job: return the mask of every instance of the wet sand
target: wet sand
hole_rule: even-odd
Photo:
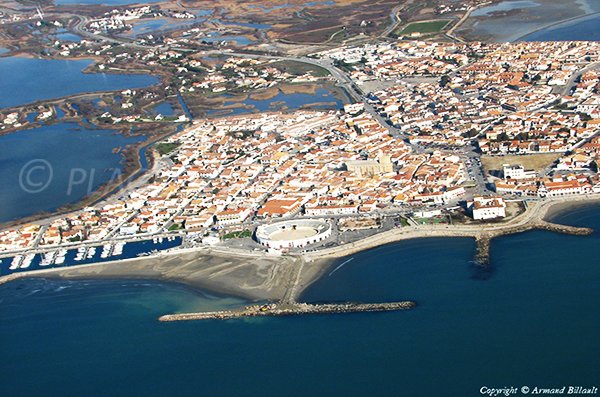
[[[150,257],[143,257],[111,262],[17,273],[0,278],[0,283],[25,278],[62,278],[72,280],[97,279],[129,279],[152,280],[180,283],[195,289],[210,291],[218,294],[235,296],[254,301],[277,301],[294,298],[307,286],[319,277],[329,265],[329,261],[324,260],[307,263],[299,256],[275,256],[263,254],[238,252],[230,249],[225,250],[200,248],[171,251]]]

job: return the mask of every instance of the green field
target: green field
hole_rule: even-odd
[[[181,143],[175,142],[169,143],[165,142],[163,143],[158,143],[155,147],[161,156],[169,153],[176,149],[180,144]]]
[[[237,231],[226,234],[223,237],[223,239],[244,238],[251,237],[253,233],[249,230],[245,230],[243,231]]]
[[[409,35],[413,33],[429,34],[433,33],[437,33],[441,31],[451,20],[434,20],[436,21],[420,22],[415,22],[411,23],[402,29],[397,35],[401,36],[404,35]]]
[[[304,63],[286,60],[272,63],[266,65],[275,67],[285,72],[295,75],[302,75],[310,71],[314,77],[324,77],[329,75],[329,72],[325,69],[318,66]]]

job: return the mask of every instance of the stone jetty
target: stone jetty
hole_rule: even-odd
[[[296,315],[319,314],[335,314],[365,312],[377,312],[407,310],[415,307],[417,303],[410,301],[399,301],[401,302],[378,303],[352,303],[330,304],[285,303],[276,303],[261,305],[252,305],[239,310],[175,314],[160,316],[159,321],[165,322],[195,320],[206,320],[215,319],[224,320],[251,317],[285,316]]]

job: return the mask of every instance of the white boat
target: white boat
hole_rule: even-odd
[[[74,259],[76,261],[80,261],[84,259],[85,258],[85,254],[84,252],[80,252],[78,251]]]
[[[27,254],[22,261],[20,268],[24,268],[23,269],[29,268],[35,256],[35,254]]]
[[[106,258],[110,256],[113,249],[113,247],[111,244],[107,244],[103,246],[103,249],[101,254],[101,258]]]
[[[21,255],[16,255],[12,260],[11,265],[9,268],[10,270],[14,270],[18,269],[23,259],[23,256]]]
[[[40,266],[47,266],[53,264],[55,262],[58,251],[50,251],[45,253],[42,257],[42,261],[40,262]]]
[[[51,252],[48,252],[41,254],[42,259],[38,265],[42,267],[50,265],[52,262],[53,256]]]
[[[67,250],[62,249],[60,250],[59,250],[56,257],[55,264],[60,265],[64,264],[66,258]]]
[[[90,247],[87,253],[86,258],[89,259],[93,258],[95,256],[96,252],[96,247]]]
[[[116,243],[113,250],[112,255],[115,256],[122,255],[124,246],[125,246],[125,243]]]
[[[158,243],[158,241],[157,237],[154,237],[153,239],[153,243],[156,244]]]

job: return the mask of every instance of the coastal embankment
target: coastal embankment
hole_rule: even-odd
[[[555,224],[546,219],[557,211],[552,208],[558,206],[561,210],[577,205],[600,202],[600,196],[591,196],[568,197],[543,201],[530,202],[525,211],[514,218],[498,222],[466,224],[440,225],[421,225],[389,230],[358,241],[329,248],[302,254],[306,261],[310,260],[339,258],[382,245],[408,239],[436,237],[466,237],[475,238],[480,245],[485,245],[487,241],[500,236],[538,229],[574,235],[587,235],[593,233],[592,229]],[[484,261],[488,261],[489,249],[479,249],[478,258]]]

